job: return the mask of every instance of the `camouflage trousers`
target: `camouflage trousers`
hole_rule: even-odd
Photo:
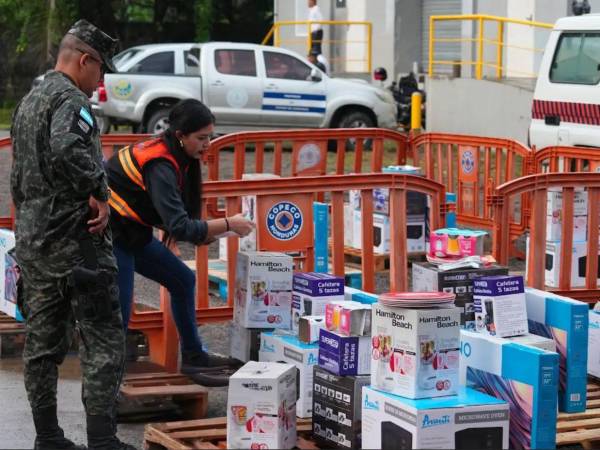
[[[72,343],[74,329],[78,331],[80,339],[79,350],[82,372],[82,400],[87,413],[95,415],[114,415],[116,399],[124,368],[125,342],[115,276],[112,286],[99,286],[96,292],[90,292],[89,298],[96,302],[108,302],[103,317],[83,316],[79,313],[89,300],[77,293],[71,275],[59,275],[50,273],[51,262],[37,261],[33,263],[21,264],[23,307],[26,325],[26,339],[24,353],[25,368],[24,379],[30,405],[33,410],[57,404],[58,366],[62,363]]]

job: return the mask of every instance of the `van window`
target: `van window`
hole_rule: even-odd
[[[564,33],[559,40],[550,71],[550,81],[556,83],[562,83],[596,85],[600,80],[600,33]]]

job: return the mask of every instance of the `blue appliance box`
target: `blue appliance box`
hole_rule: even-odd
[[[295,273],[293,276],[292,290],[297,292],[309,295],[314,297],[327,296],[344,295],[344,278],[325,273],[308,272],[304,273]]]
[[[319,336],[319,366],[329,371],[334,374],[343,376],[350,375],[370,375],[371,351],[370,344],[371,340],[370,336],[344,336],[321,328]]]
[[[507,340],[461,329],[460,384],[476,389],[508,402],[510,409],[510,448],[520,448],[543,449],[555,448],[559,372],[558,374],[559,358],[557,353],[515,343]]]
[[[314,262],[315,272],[322,273],[326,273],[328,270],[328,250],[329,208],[328,204],[317,202],[313,202],[313,209],[314,235]]]
[[[525,292],[529,332],[555,340],[560,359],[559,410],[568,413],[584,412],[586,408],[587,384],[587,356],[589,317],[589,308],[587,304],[573,299],[532,288],[526,288]]]

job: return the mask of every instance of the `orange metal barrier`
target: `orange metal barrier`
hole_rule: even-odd
[[[375,282],[373,246],[373,188],[390,187],[390,209],[391,229],[398,230],[391,236],[390,269],[390,289],[402,291],[408,290],[406,234],[404,224],[406,220],[406,191],[420,192],[429,196],[431,202],[430,223],[435,229],[444,221],[441,212],[445,190],[442,184],[422,177],[390,174],[357,174],[353,175],[332,175],[264,180],[206,182],[203,186],[203,207],[205,212],[211,199],[224,200],[227,216],[241,212],[241,196],[257,195],[257,211],[261,217],[267,217],[269,210],[280,202],[292,202],[301,212],[301,224],[297,236],[290,240],[279,241],[269,232],[265,221],[258,221],[257,237],[257,249],[263,251],[300,252],[296,269],[313,270],[312,248],[314,240],[312,221],[312,205],[315,193],[321,194],[330,205],[332,222],[331,227],[333,273],[344,276],[344,226],[343,222],[344,192],[350,190],[360,190],[362,198],[362,280],[363,290],[375,291]],[[161,296],[161,309],[153,311],[133,310],[129,328],[141,330],[148,336],[151,359],[171,370],[177,370],[177,336],[171,316],[169,301],[164,291]],[[235,273],[238,238],[228,238],[228,300],[226,306],[210,306],[208,294],[208,247],[201,246],[196,248],[197,308],[197,318],[200,323],[223,321],[232,318],[235,284]]]
[[[556,147],[547,147],[540,150],[534,151],[535,162],[534,173],[557,172],[569,172],[573,171],[580,172],[596,172],[600,171],[600,150],[596,148],[554,146]]]
[[[562,236],[560,258],[559,287],[547,289],[563,295],[589,302],[596,302],[600,296],[600,289],[598,289],[598,257],[588,257],[599,254],[599,245],[600,173],[580,172],[570,173],[551,173],[531,175],[510,181],[498,187],[491,201],[498,219],[494,225],[493,254],[501,264],[507,264],[509,260],[509,236],[510,198],[518,195],[529,194],[532,199],[532,210],[529,249],[527,259],[528,268],[527,285],[545,290],[546,232],[547,194],[549,188],[562,188],[563,199],[562,208]],[[586,279],[584,288],[571,288],[572,252],[563,250],[573,248],[573,240],[574,188],[587,188],[588,195],[587,256],[585,267]]]

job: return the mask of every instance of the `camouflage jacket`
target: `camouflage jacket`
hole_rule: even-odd
[[[57,265],[56,269],[68,269],[74,265],[74,256],[79,253],[79,239],[90,236],[86,225],[90,212],[88,204],[90,194],[98,200],[106,201],[108,197],[107,181],[103,167],[99,132],[92,114],[89,100],[67,75],[52,70],[47,73],[43,81],[26,95],[19,104],[13,116],[11,132],[13,151],[13,163],[11,175],[11,191],[16,210],[16,254],[20,263],[38,260],[52,261]],[[95,237],[95,241],[104,240],[110,244],[110,236]]]

